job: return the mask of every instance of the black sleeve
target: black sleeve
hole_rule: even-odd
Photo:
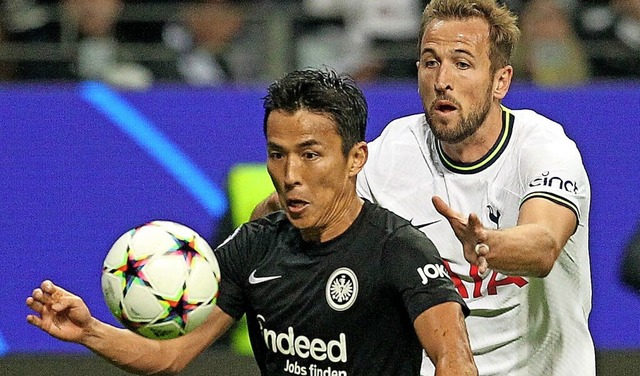
[[[410,226],[402,226],[390,237],[385,245],[385,271],[392,288],[400,294],[412,321],[429,308],[444,302],[453,301],[461,304],[465,316],[469,315],[469,310],[450,279],[438,251],[435,246],[427,236],[418,230]]]
[[[240,319],[245,312],[246,308],[243,290],[243,287],[248,278],[251,263],[249,250],[252,249],[251,242],[253,231],[251,224],[244,224],[236,229],[233,233],[216,248],[215,252],[221,273],[221,278],[218,298],[216,304],[225,312],[236,319]]]

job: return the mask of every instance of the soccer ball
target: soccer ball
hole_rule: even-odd
[[[185,334],[204,322],[216,303],[220,278],[220,270],[214,254],[208,243],[193,230],[183,225],[169,221],[153,221],[129,230],[117,239],[104,259],[101,283],[104,298],[112,314],[127,328],[148,338],[169,339]]]

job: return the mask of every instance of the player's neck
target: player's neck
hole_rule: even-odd
[[[329,215],[331,219],[322,227],[303,229],[301,231],[301,235],[304,241],[311,243],[321,243],[329,241],[343,234],[355,221],[362,209],[364,201],[356,195],[354,190],[354,194],[344,198],[339,206]]]
[[[462,163],[473,163],[483,158],[491,149],[497,141],[501,133],[503,125],[502,116],[502,110],[500,106],[494,106],[487,115],[486,119],[473,135],[458,143],[451,143],[441,142],[442,148],[449,158]]]

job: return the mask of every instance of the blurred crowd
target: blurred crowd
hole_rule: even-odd
[[[207,85],[270,80],[291,69],[327,65],[351,74],[358,81],[414,79],[416,74],[417,40],[421,11],[429,0],[57,0],[0,0],[0,81],[69,81],[91,79],[131,88],[143,88],[155,82],[184,82],[196,85]],[[559,86],[576,85],[595,80],[640,79],[640,0],[503,0],[519,16],[522,33],[521,42],[513,58],[517,81],[528,81],[541,86]]]

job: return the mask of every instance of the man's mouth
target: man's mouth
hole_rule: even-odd
[[[457,107],[453,102],[445,100],[438,100],[440,101],[436,101],[433,107],[433,110],[437,112],[443,113],[447,113],[452,112],[457,110]]]
[[[287,199],[286,201],[287,211],[292,214],[300,214],[309,204],[308,202],[300,199]]]

